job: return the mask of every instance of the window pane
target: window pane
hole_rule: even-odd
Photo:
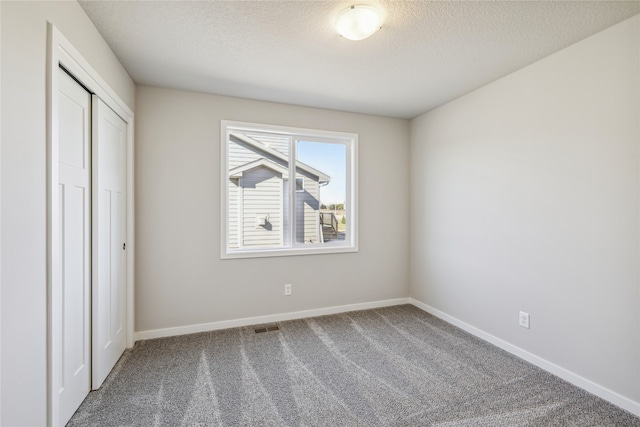
[[[289,137],[231,131],[228,135],[228,212],[227,210],[228,241],[227,245],[229,249],[251,248],[276,248],[285,246],[285,235],[288,225],[285,219],[287,215],[289,198],[288,183],[289,165],[288,161]]]
[[[345,206],[347,194],[347,148],[345,144],[307,141],[296,141],[296,153],[297,179],[302,178],[302,191],[297,191],[295,195],[295,219],[296,223],[295,236],[297,243],[312,244],[344,241],[348,226],[345,211]]]

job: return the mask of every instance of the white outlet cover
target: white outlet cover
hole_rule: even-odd
[[[522,327],[529,329],[529,313],[524,312],[520,311],[519,316],[519,325]]]

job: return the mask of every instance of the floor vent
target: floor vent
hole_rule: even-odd
[[[264,326],[257,328],[254,329],[255,333],[262,333],[266,332],[279,331],[279,326],[277,325],[266,325],[268,326]]]

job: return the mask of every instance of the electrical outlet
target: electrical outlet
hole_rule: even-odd
[[[285,296],[289,296],[292,295],[292,284],[285,284],[284,287],[284,294]]]
[[[519,324],[520,326],[528,329],[530,328],[529,321],[529,313],[523,312],[524,311],[520,311],[519,316]]]

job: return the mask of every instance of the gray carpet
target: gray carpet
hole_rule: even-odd
[[[448,426],[640,426],[640,419],[541,370],[413,306],[405,305],[279,323],[280,330],[256,334],[253,326],[140,342],[122,357],[100,391],[91,392],[67,426]]]

